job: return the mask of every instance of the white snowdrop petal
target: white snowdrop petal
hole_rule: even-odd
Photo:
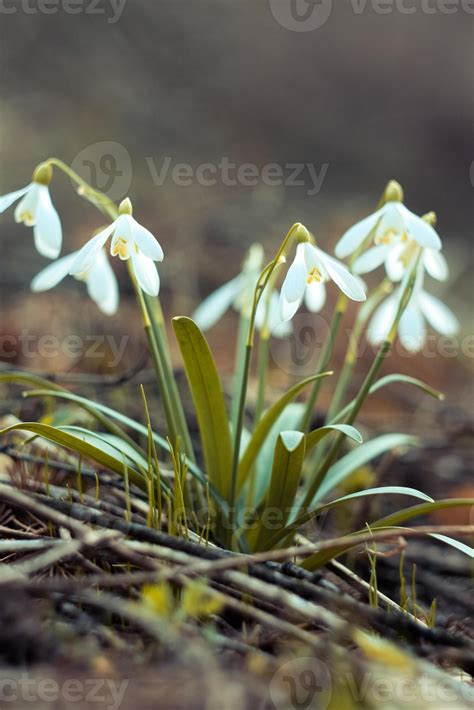
[[[397,312],[398,298],[396,294],[392,294],[381,303],[375,311],[370,322],[367,333],[367,337],[369,342],[374,345],[378,345],[385,340],[393,324]]]
[[[127,254],[126,258],[129,258],[131,253],[133,250],[133,240],[132,235],[133,219],[130,215],[122,214],[114,221],[114,233],[111,241],[110,250],[111,255],[115,256],[117,252],[114,253],[116,245],[119,240],[126,243],[127,247]]]
[[[392,282],[397,282],[401,280],[406,270],[406,268],[400,258],[407,247],[405,243],[398,243],[388,249],[385,261],[385,268],[387,275]]]
[[[89,295],[95,302],[101,311],[106,315],[113,315],[117,312],[119,301],[119,290],[117,280],[114,272],[105,252],[101,250],[91,267],[87,279],[87,288]]]
[[[27,226],[33,226],[35,222],[38,201],[40,196],[39,185],[38,183],[31,183],[24,195],[16,207],[14,213],[14,218],[17,223],[23,223]]]
[[[193,313],[192,318],[202,331],[206,331],[216,324],[233,304],[235,300],[244,286],[244,278],[241,274],[230,281],[224,284],[205,298]]]
[[[371,272],[383,264],[390,250],[390,247],[386,245],[378,245],[370,248],[354,261],[353,270],[355,274],[363,274]]]
[[[408,230],[410,234],[420,246],[430,249],[440,250],[442,245],[438,235],[434,228],[421,218],[411,212],[406,208],[403,209]]]
[[[317,249],[318,254],[330,277],[347,297],[356,301],[365,301],[366,297],[365,293],[359,282],[359,280],[352,275],[345,266],[325,253],[321,250]]]
[[[278,338],[286,338],[292,333],[293,329],[291,321],[283,321],[280,314],[279,296],[277,291],[273,291],[270,299],[269,318],[269,327],[271,335]]]
[[[398,328],[398,332],[402,345],[407,351],[415,353],[421,349],[426,341],[426,327],[424,318],[418,304],[418,299],[412,299],[401,316]]]
[[[90,239],[78,252],[71,266],[69,274],[74,275],[79,275],[88,270],[91,266],[95,258],[100,251],[115,228],[115,221],[98,234]]]
[[[31,183],[29,185],[0,197],[0,213],[2,213],[12,205],[16,201],[22,197],[27,193],[31,186]]]
[[[288,301],[282,289],[280,296],[280,313],[281,319],[285,322],[289,320],[294,316],[301,304],[303,297],[303,295],[298,299],[294,301]]]
[[[460,325],[458,320],[454,313],[440,300],[422,289],[418,295],[419,304],[424,316],[433,329],[442,335],[449,337],[456,335],[459,331]]]
[[[392,201],[385,204],[382,217],[377,227],[376,234],[376,239],[386,237],[390,240],[394,237],[398,239],[406,232],[406,228],[402,209],[403,205],[401,203]]]
[[[269,306],[264,295],[258,305],[255,318],[255,326],[259,332],[263,328],[265,321],[267,307],[268,305],[268,328],[271,335],[280,338],[286,338],[292,331],[292,327],[291,322],[282,320],[280,313],[280,299],[277,291],[273,291],[270,297],[270,301]]]
[[[429,249],[425,249],[423,255],[423,262],[427,272],[434,278],[440,281],[447,281],[449,274],[449,269],[444,255],[439,251]]]
[[[152,233],[131,217],[132,238],[142,253],[146,256],[156,261],[162,261],[164,257],[163,251],[158,241]]]
[[[340,259],[344,258],[353,253],[361,244],[375,226],[383,211],[379,210],[355,224],[347,230],[338,242],[335,249],[336,256]]]
[[[300,301],[302,300],[306,285],[307,271],[304,259],[304,251],[300,248],[305,245],[300,244],[297,249],[297,253],[293,262],[288,270],[282,286],[281,291],[284,295],[285,299],[290,302]]]
[[[38,191],[34,229],[34,233],[35,245],[39,253],[48,258],[56,259],[59,255],[62,243],[62,229],[60,219],[58,214],[52,203],[48,187],[44,185],[38,185]]]
[[[42,270],[35,276],[30,285],[31,290],[35,292],[39,292],[48,290],[54,287],[58,284],[69,274],[69,270],[72,263],[78,252],[72,252],[72,253],[55,261]]]
[[[159,275],[154,261],[149,258],[140,252],[136,252],[132,249],[131,254],[134,272],[138,283],[144,292],[151,296],[157,296],[159,292],[160,282]]]
[[[308,284],[305,291],[304,300],[305,304],[309,311],[316,313],[322,310],[326,301],[326,287],[324,283],[311,282],[313,283]]]

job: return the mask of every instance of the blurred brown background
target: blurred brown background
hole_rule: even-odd
[[[51,154],[65,159],[117,200],[129,192],[140,219],[161,239],[167,257],[161,268],[164,304],[169,313],[190,313],[201,297],[237,272],[247,246],[259,239],[270,255],[294,220],[304,221],[328,251],[351,222],[372,211],[386,181],[393,176],[404,185],[407,205],[418,213],[435,209],[453,275],[448,286],[433,283],[432,291],[445,297],[469,331],[472,304],[471,237],[474,150],[472,139],[472,50],[473,8],[460,1],[449,15],[442,0],[378,3],[289,0],[115,0],[74,0],[4,0],[0,14],[2,109],[0,194],[27,183],[34,165]],[[141,332],[132,301],[115,319],[104,319],[84,296],[84,287],[70,279],[52,293],[31,297],[27,284],[45,262],[33,249],[31,232],[14,224],[10,210],[0,218],[1,254],[2,333],[17,332],[19,328],[87,333],[95,326],[99,332]],[[102,220],[92,208],[73,195],[69,181],[57,174],[51,189],[64,226],[63,255],[80,246]],[[226,185],[219,165],[224,159],[238,167],[250,162],[260,172],[253,184]],[[232,316],[210,336],[222,357],[224,367],[231,364],[226,345],[236,326]],[[261,171],[271,163],[280,167],[285,185],[266,185]],[[214,166],[217,184],[207,185],[208,171],[200,178],[195,171],[205,163]],[[173,179],[172,168],[184,162],[192,177]],[[294,186],[290,178],[293,163],[313,166],[311,174],[304,166]],[[126,295],[128,287],[124,268],[114,264]],[[441,380],[455,378],[450,361],[442,371]],[[133,342],[126,351],[133,361],[137,344]],[[423,359],[414,369],[434,368]],[[462,354],[461,381],[465,383],[465,358]],[[53,361],[54,366],[69,368],[72,364]],[[403,370],[414,370],[412,357]]]

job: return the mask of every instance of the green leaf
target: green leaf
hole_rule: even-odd
[[[379,390],[393,383],[402,383],[409,384],[421,390],[427,394],[439,400],[444,400],[444,395],[419,379],[401,374],[391,374],[381,378],[373,384],[369,390],[369,394],[373,394]],[[355,399],[354,399],[332,419],[331,423],[334,423],[346,417],[351,411],[355,403]]]
[[[429,536],[455,548],[464,554],[474,558],[474,548],[473,548],[462,542],[454,539],[448,536],[440,534],[433,533]]]
[[[315,508],[300,515],[289,523],[284,530],[272,536],[271,544],[274,546],[287,536],[312,519],[324,512],[345,503],[350,500],[369,496],[380,495],[402,495],[411,496],[431,503],[434,500],[424,493],[414,488],[398,486],[385,486],[352,493],[326,503],[321,504]],[[376,523],[370,525],[373,527]]]
[[[293,387],[272,406],[267,410],[257,425],[239,465],[237,487],[239,493],[248,476],[252,466],[266,439],[273,425],[288,404],[309,384],[320,378],[328,376],[333,372],[324,372],[313,376],[304,380]]]
[[[429,514],[435,511],[456,507],[470,506],[474,505],[474,499],[456,499],[450,498],[437,501],[431,501],[416,505],[396,512],[384,518],[369,524],[371,530],[381,529],[393,527],[399,527],[401,523],[419,516]],[[322,551],[306,559],[303,564],[304,568],[313,570],[322,566],[332,559],[342,554],[354,546],[345,544],[347,545],[342,546],[335,543],[334,548]],[[470,556],[474,556],[474,550],[460,542],[452,540],[452,538],[442,539],[446,536],[430,535],[448,544],[455,546],[459,550]],[[387,493],[386,488],[375,489],[381,493]],[[357,535],[366,530],[360,530],[352,534]],[[344,496],[345,499],[352,497],[356,494],[352,494],[352,496]],[[399,489],[394,492],[398,493]]]
[[[126,466],[128,469],[130,480],[141,488],[146,490],[146,486],[144,478],[134,466],[130,468],[125,456],[118,458],[103,449],[67,432],[45,424],[25,422],[10,426],[0,431],[0,435],[16,430],[28,431],[44,438],[54,443],[74,451],[80,455],[85,456],[95,461],[102,466],[121,475],[123,474]]]
[[[114,427],[113,423],[108,418],[114,419],[145,437],[148,437],[148,430],[146,426],[107,406],[89,399],[74,394],[66,390],[34,390],[25,394],[25,396],[32,397],[49,397],[62,398],[73,402],[94,416],[98,422],[102,424],[112,432],[121,431],[120,429]],[[187,464],[190,472],[206,487],[206,480],[202,472],[195,463],[187,459]],[[170,447],[167,441],[156,433],[152,432],[152,437],[157,445],[165,451],[170,452]],[[210,487],[211,494],[215,490],[211,485]],[[119,438],[121,434],[116,434]]]
[[[410,435],[393,433],[382,435],[365,443],[351,451],[334,464],[329,470],[326,477],[322,483],[312,502],[313,504],[326,496],[356,470],[363,466],[371,460],[395,448],[400,447],[414,446],[418,443],[418,439]]]
[[[197,416],[200,433],[207,476],[225,500],[229,500],[230,496],[232,460],[232,445],[226,408],[221,384],[215,363],[207,342],[197,325],[190,318],[184,317],[173,318],[173,326],[180,349]]]
[[[297,402],[295,403],[290,403],[279,416],[271,428],[258,455],[251,474],[247,479],[246,485],[242,488],[242,495],[248,506],[256,508],[263,499],[268,487],[271,474],[274,452],[277,440],[281,431],[290,430],[296,430],[301,420],[306,406],[302,403]],[[242,451],[243,453],[250,440],[251,436],[250,434]]]
[[[132,465],[144,471],[148,471],[148,462],[146,458],[138,453],[135,449],[127,444],[127,442],[117,436],[106,433],[91,431],[79,426],[70,425],[56,427],[60,430],[72,434],[97,447],[115,457],[118,454],[127,459],[126,464],[128,466]]]
[[[338,425],[327,425],[312,431],[306,435],[306,453],[308,453],[327,435],[333,431],[337,431],[352,439],[360,444],[364,441],[359,431],[354,426],[343,424]]]
[[[257,539],[254,550],[267,550],[267,543],[274,534],[274,528],[269,530],[267,516],[273,516],[274,512],[278,514],[278,526],[285,528],[299,485],[305,454],[305,437],[303,433],[296,431],[285,431],[280,433],[275,447],[271,477],[268,494],[263,507],[262,515],[259,520],[256,535]]]

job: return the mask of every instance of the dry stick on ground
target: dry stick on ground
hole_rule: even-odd
[[[139,524],[129,523],[121,518],[74,503],[49,499],[45,496],[34,495],[41,500],[47,500],[49,505],[56,510],[65,511],[74,518],[98,526],[115,528],[136,539],[161,545],[186,552],[206,560],[220,560],[218,570],[267,562],[281,562],[290,559],[307,557],[321,551],[329,550],[335,546],[348,546],[364,544],[368,542],[385,542],[400,536],[412,538],[421,537],[434,533],[467,536],[474,535],[474,525],[450,526],[419,526],[415,528],[396,527],[377,529],[357,534],[346,535],[339,538],[310,544],[306,546],[296,546],[248,555],[231,553],[227,550],[210,545],[205,547],[196,543],[172,536],[162,531],[155,530]],[[203,573],[202,569],[195,569],[196,573]]]
[[[281,559],[286,557],[293,556],[295,552],[300,552],[300,548],[293,548],[290,550],[281,550],[270,553],[261,553],[251,556],[236,556],[232,555],[231,560],[226,552],[218,550],[203,550],[200,546],[184,541],[179,540],[163,533],[158,533],[145,528],[146,533],[146,537],[150,537],[154,538],[153,543],[159,541],[159,544],[167,546],[170,549],[176,549],[177,545],[182,548],[186,548],[191,550],[191,554],[198,555],[202,558],[204,551],[207,557],[212,556],[214,559],[213,563],[208,561],[204,563],[201,558],[197,563],[193,558],[188,565],[187,573],[191,572],[193,576],[206,572],[215,574],[222,567],[221,572],[225,572],[227,567],[229,571],[233,567],[243,565],[247,567],[250,564],[255,565],[256,562],[267,561],[269,557],[272,558],[277,557]],[[125,584],[125,586],[130,586],[157,578],[155,574],[148,577],[138,574],[132,575],[118,575],[112,576],[114,584],[117,584],[119,581],[118,577],[124,576],[129,578],[129,585]],[[379,531],[370,535],[368,539],[373,540],[375,535],[384,539],[388,539],[399,531]],[[433,528],[426,527],[419,530],[410,530],[404,531],[412,536],[432,532]],[[289,604],[294,612],[296,607],[300,612],[301,606],[295,598],[289,596]],[[100,575],[95,579],[87,578],[87,583],[90,584],[98,582],[106,582]],[[268,589],[263,589],[263,597],[267,593],[267,600],[272,603],[275,599],[272,593],[268,596]],[[309,546],[308,554],[313,553],[315,549],[321,549],[321,545],[317,546]],[[69,512],[75,515],[77,511],[75,507],[69,506]],[[49,518],[50,514],[49,506],[43,506],[43,512],[47,511]],[[143,526],[133,526],[143,534]],[[106,520],[110,523],[110,517],[112,517],[113,522],[116,523],[112,516],[105,516]],[[171,571],[171,577],[176,578],[176,571]],[[465,528],[463,527],[454,529],[461,533]],[[445,531],[444,528],[435,528],[436,532]],[[367,535],[361,536],[362,541],[367,541]],[[178,574],[180,577],[184,576],[182,568]],[[2,487],[0,487],[0,499],[2,496]],[[166,572],[163,576],[167,577],[170,572]],[[226,559],[215,559],[222,558],[223,554]],[[471,532],[470,526],[467,531]],[[261,586],[258,591],[262,592]],[[244,575],[245,580],[249,579]],[[452,533],[453,529],[449,528]],[[355,539],[352,537],[351,542]],[[101,514],[101,518],[105,517]],[[63,517],[61,515],[61,523]],[[248,581],[245,582],[248,586]]]
[[[23,578],[30,572],[34,572],[44,568],[44,562],[58,562],[65,554],[69,555],[78,552],[82,544],[89,545],[98,542],[106,542],[105,538],[89,529],[86,525],[77,522],[22,493],[3,485],[0,488],[0,499],[24,510],[33,512],[37,515],[68,529],[77,536],[78,541],[68,541],[68,549],[53,549],[24,563],[24,569],[19,571],[18,579]],[[281,631],[283,625],[287,632],[313,645],[317,645],[311,635],[294,626],[272,616],[229,597],[225,597],[225,604],[235,610],[268,625],[275,626]],[[246,586],[249,593],[257,591],[259,595],[263,595],[266,600],[273,602],[281,600],[281,590],[272,589],[270,585],[253,581],[245,575],[233,572],[235,582],[235,575],[239,575],[238,581]],[[310,619],[317,617],[319,612],[323,612],[323,616],[328,618],[334,616],[324,610],[320,610],[314,605],[302,604],[300,598],[295,595],[286,594],[285,599],[286,605],[293,611]],[[125,548],[116,541],[109,540],[110,544],[115,551],[130,558]],[[175,581],[185,584],[189,583],[189,579],[183,575],[175,575]],[[4,577],[6,583],[13,581],[9,574]],[[132,552],[133,563],[137,561]],[[339,621],[334,614],[335,623]],[[154,564],[155,569],[161,569]]]

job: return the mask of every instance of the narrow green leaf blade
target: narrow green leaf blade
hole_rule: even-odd
[[[371,440],[352,450],[338,461],[330,468],[313,501],[314,503],[324,498],[336,487],[341,483],[354,471],[367,463],[371,460],[395,448],[413,446],[418,443],[418,439],[412,435],[394,433],[382,435]]]
[[[294,502],[300,480],[305,454],[305,437],[302,432],[294,431],[284,431],[279,434],[275,447],[271,477],[268,492],[258,524],[258,528],[249,538],[250,543],[255,539],[254,551],[267,549],[267,544],[275,532],[275,525],[281,528],[285,527]]]
[[[370,530],[397,527],[408,520],[440,510],[456,507],[470,506],[474,505],[474,499],[456,499],[452,498],[435,501],[426,502],[404,509],[377,521],[370,523]],[[322,551],[308,558],[303,562],[303,566],[307,569],[314,570],[324,565],[330,560],[351,549],[352,545],[345,545],[343,546],[335,544],[334,548]],[[455,547],[460,551],[474,558],[474,550],[465,544],[448,537],[434,534],[429,536],[436,538],[445,543]],[[365,531],[358,530],[354,535],[358,534]],[[385,492],[381,487],[378,492]]]
[[[145,489],[145,482],[143,476],[134,468],[130,467],[125,456],[121,459],[114,456],[110,453],[66,431],[61,430],[46,424],[31,422],[23,422],[0,430],[0,436],[15,430],[19,430],[28,431],[44,438],[54,443],[74,451],[80,455],[92,459],[102,466],[123,476],[125,467],[127,465],[130,480],[143,489]]]
[[[173,318],[173,326],[180,349],[198,420],[207,476],[226,501],[230,496],[232,456],[232,445],[226,408],[221,384],[216,365],[206,340],[198,327],[190,318],[184,317]]]
[[[430,503],[434,500],[417,489],[400,486],[385,486],[365,490],[346,495],[329,502],[321,504],[314,508],[306,512],[301,514],[290,522],[282,532],[273,535],[272,540],[272,546],[277,544],[291,533],[306,523],[324,512],[340,505],[350,500],[369,496],[382,495],[401,495],[414,497]],[[378,523],[373,523],[371,527],[375,526]]]
[[[354,426],[344,424],[326,425],[310,432],[306,436],[306,453],[309,453],[322,439],[333,431],[337,431],[344,434],[344,435],[360,444],[364,441],[359,431]]]
[[[444,400],[444,394],[433,388],[419,379],[405,375],[396,373],[385,376],[381,378],[373,384],[369,391],[370,395],[391,384],[398,383],[402,383],[411,385],[421,390],[427,394],[439,400]],[[334,423],[346,417],[351,411],[355,403],[355,399],[349,403],[332,419],[331,423]]]
[[[267,410],[257,425],[239,465],[237,487],[239,493],[248,476],[252,466],[266,439],[273,425],[288,404],[293,401],[300,392],[309,384],[320,378],[329,376],[333,372],[324,372],[313,376],[304,380],[293,387],[272,406]]]

